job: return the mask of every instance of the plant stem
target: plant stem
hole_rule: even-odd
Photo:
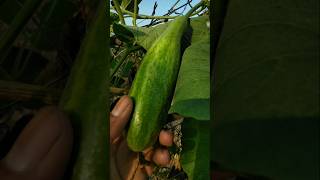
[[[205,1],[203,0],[197,4],[191,9],[189,10],[185,16],[190,17],[193,13],[195,11],[200,7],[204,5],[205,3]]]
[[[193,12],[191,16],[190,17],[200,13],[202,11],[207,7],[203,6],[201,7],[203,8],[196,10],[198,11]]]
[[[0,80],[0,99],[10,100],[27,101],[31,99],[35,100],[39,100],[46,103],[51,104],[57,104],[59,100],[60,94],[61,96],[61,91],[57,89],[51,89],[41,86],[34,85],[22,83],[11,81],[6,81]]]
[[[121,23],[125,25],[125,23],[121,8],[120,7],[118,0],[113,0],[114,5],[117,12],[119,16],[120,20]]]
[[[138,5],[137,0],[134,0],[134,11],[133,22],[133,26],[136,26],[137,13]]]
[[[177,17],[178,16],[152,16],[137,14],[137,18],[140,19],[173,19]],[[123,9],[121,10],[126,14],[133,16],[134,16],[134,13],[131,12],[127,10]]]
[[[110,92],[113,94],[127,94],[129,90],[124,88],[110,87]]]
[[[177,17],[178,16],[153,16],[145,15],[137,14],[137,19],[173,19]],[[131,12],[127,10],[123,9],[121,9],[123,13],[124,13],[130,16],[126,16],[129,17],[133,17],[134,13]]]

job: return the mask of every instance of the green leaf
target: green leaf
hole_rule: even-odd
[[[209,30],[206,26],[206,22],[208,19],[208,17],[199,17],[192,21],[191,25],[193,29],[192,40],[192,44],[185,51],[182,58],[182,61],[177,81],[174,95],[171,107],[169,113],[177,113],[185,117],[190,117],[194,118],[198,120],[210,120],[210,114],[209,110],[210,104],[210,57],[209,58],[210,53]]]
[[[113,26],[113,31],[120,40],[127,43],[133,43],[134,41],[134,34],[127,28],[128,27],[117,23],[114,23]]]
[[[171,107],[169,113],[178,113],[186,117],[190,117],[195,118],[201,120],[209,120],[210,118],[209,106],[210,96],[210,64],[209,57],[210,45],[209,39],[193,44],[187,48],[183,56],[182,63],[180,68],[174,96]]]
[[[209,27],[207,25],[208,20],[209,22],[209,17],[207,16],[202,16],[198,17],[192,18],[191,19],[190,23],[193,30],[192,37],[192,43],[197,43],[195,42],[202,41],[204,39],[209,38],[210,33],[209,31]]]
[[[210,153],[213,160],[221,164],[227,168],[235,171],[264,176],[274,179],[292,180],[307,179],[313,180],[318,179],[319,165],[318,157],[319,151],[319,118],[299,118],[289,117],[285,118],[253,119],[223,124],[211,127],[211,149]],[[224,120],[215,118],[213,121],[215,122]]]
[[[118,14],[111,12],[110,13],[111,24],[113,24],[115,22],[119,22],[120,20],[119,16],[118,15]]]
[[[132,32],[134,35],[135,41],[138,45],[142,46],[145,50],[148,50],[155,41],[164,31],[167,28],[168,24],[169,23],[164,23],[166,24],[161,24],[156,26],[147,28],[145,27],[132,27],[130,26],[129,28]]]
[[[210,162],[209,153],[209,144],[210,132],[208,127],[209,123],[208,121],[198,121],[194,119],[185,119],[182,125],[182,131],[183,137],[182,139],[183,147],[181,159],[181,164],[183,169],[187,174],[189,179],[206,180],[210,179],[209,176],[209,160]]]
[[[211,143],[213,159],[234,170],[267,176],[273,179],[295,180],[302,179],[317,179],[319,172],[318,154],[319,150],[319,68],[319,15],[319,0],[301,1],[293,1],[285,0],[269,2],[265,1],[234,0],[229,2],[227,13],[216,53],[215,60],[214,104],[214,120]]]

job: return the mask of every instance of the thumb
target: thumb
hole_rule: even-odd
[[[124,96],[120,98],[113,110],[111,111],[110,118],[110,143],[113,143],[121,134],[129,120],[133,107],[133,103],[130,97],[128,96]]]

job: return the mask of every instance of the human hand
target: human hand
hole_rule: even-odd
[[[8,153],[0,162],[0,179],[3,180],[56,180],[62,178],[71,154],[73,137],[72,127],[66,115],[56,107],[51,106],[49,107],[45,107],[39,110],[29,122],[23,130]]]
[[[133,180],[141,180],[145,179],[152,174],[154,168],[152,164],[147,166],[139,164],[138,153],[131,151],[127,145],[127,143],[123,135],[123,132],[125,127],[129,121],[130,116],[133,109],[133,103],[129,96],[123,96],[118,102],[112,111],[110,115],[110,155],[111,179],[116,180],[120,179]],[[165,166],[169,165],[170,159],[169,151],[166,147],[172,146],[173,141],[173,137],[172,133],[162,130],[159,136],[159,141],[163,148],[154,149],[151,147],[147,149],[143,152],[144,156],[147,161],[151,161],[160,166]]]
[[[22,179],[29,180],[40,180],[44,179],[49,180],[56,180],[62,178],[70,157],[72,148],[73,134],[70,122],[65,114],[56,107],[45,107],[38,111],[22,131],[9,152],[0,162],[0,176],[2,180],[18,180]],[[153,169],[152,165],[148,166],[140,166],[137,157],[137,153],[131,151],[127,146],[125,139],[122,134],[131,114],[133,106],[131,99],[127,96],[123,96],[119,101],[111,113],[110,118],[110,132],[111,152],[110,156],[111,162],[111,179],[130,179],[139,180],[146,179],[148,175],[152,174]],[[146,160],[151,161],[160,166],[167,166],[170,160],[169,153],[166,148],[156,149],[149,148],[143,152]],[[167,147],[172,145],[173,137],[171,133],[162,130],[159,136],[160,144]]]

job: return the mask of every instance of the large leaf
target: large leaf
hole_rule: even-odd
[[[267,176],[274,179],[317,179],[319,172],[318,154],[319,150],[319,35],[319,0],[299,1],[282,0],[278,1],[271,1],[232,0],[229,4],[227,13],[216,53],[216,74],[214,86],[214,115],[212,137],[212,159],[234,170]]]
[[[138,45],[142,46],[145,50],[148,50],[155,41],[163,32],[167,27],[168,25],[168,23],[164,23],[166,24],[162,24],[152,27],[148,28],[144,27],[129,27],[133,33],[134,35],[135,41]]]
[[[171,113],[178,113],[186,117],[190,117],[195,118],[199,120],[209,120],[210,118],[209,106],[210,96],[210,67],[209,54],[210,48],[209,39],[192,44],[186,51],[185,51],[179,73],[174,96],[170,110]]]
[[[198,121],[194,119],[185,119],[182,125],[183,139],[182,138],[183,147],[181,159],[182,168],[188,174],[188,179],[207,180],[209,179],[209,157],[208,159],[209,151],[209,144],[210,132],[208,127],[209,123],[208,121]]]
[[[199,17],[191,18],[190,23],[193,31],[192,34],[192,43],[195,43],[204,39],[210,38],[209,37],[210,33],[207,25],[207,21],[209,21],[209,17],[207,16],[201,16]]]
[[[112,27],[113,29],[113,31],[120,40],[127,43],[133,43],[134,41],[134,35],[127,26],[122,25],[117,23],[113,23]]]
[[[200,17],[193,20],[195,21],[191,21],[191,25],[193,29],[192,40],[191,46],[186,49],[183,55],[182,62],[179,72],[178,78],[172,103],[170,110],[171,113],[178,113],[186,117],[190,117],[194,118],[198,120],[209,120],[210,118],[209,106],[210,102],[210,56],[209,58],[210,53],[209,30],[206,26],[206,23],[209,17]]]

